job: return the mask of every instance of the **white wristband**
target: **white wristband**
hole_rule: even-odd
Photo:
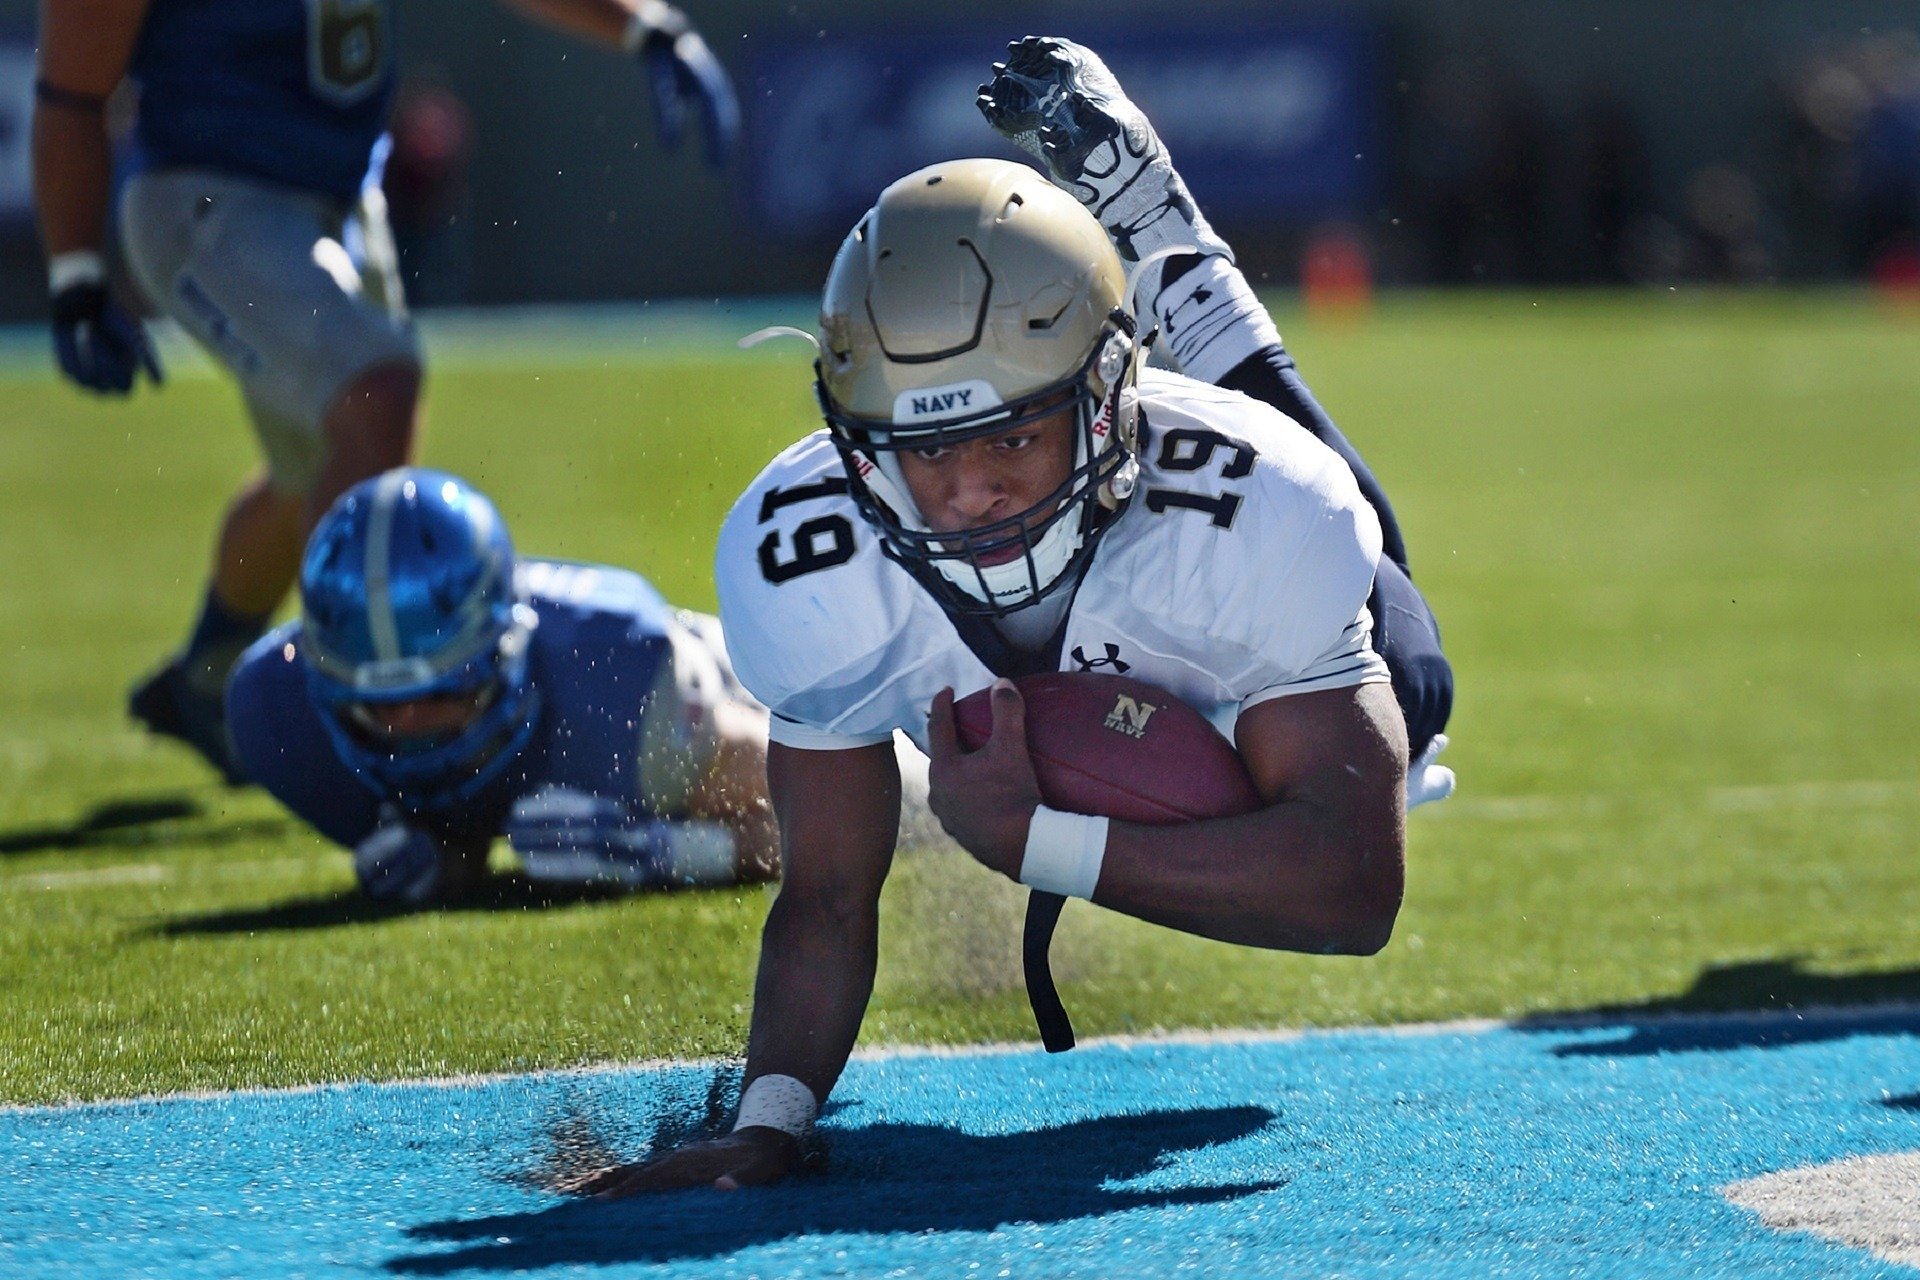
[[[786,1075],[771,1074],[758,1077],[748,1084],[742,1095],[733,1131],[749,1127],[766,1127],[776,1129],[798,1138],[804,1136],[818,1113],[818,1102],[810,1089],[798,1079]]]
[[[622,48],[629,53],[637,52],[650,33],[662,25],[670,9],[665,0],[640,0],[622,36]]]
[[[105,279],[105,264],[101,254],[94,250],[73,250],[54,255],[49,261],[48,269],[50,293],[57,294],[74,285],[101,284]]]
[[[1062,812],[1043,806],[1036,808],[1030,827],[1018,881],[1034,888],[1071,897],[1091,899],[1098,884],[1109,833],[1109,818]]]

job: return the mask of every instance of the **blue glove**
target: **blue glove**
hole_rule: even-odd
[[[67,376],[82,386],[101,393],[128,394],[142,369],[157,387],[163,381],[162,371],[140,321],[118,304],[101,281],[71,283],[54,294],[51,307],[54,348],[58,363]]]
[[[671,854],[671,824],[659,819],[636,819],[617,801],[570,788],[549,786],[514,803],[504,831],[531,879],[571,883],[609,882],[635,888],[665,882]]]
[[[360,887],[373,900],[417,906],[432,902],[440,894],[445,876],[441,847],[431,833],[398,819],[390,813],[383,813],[382,824],[354,849],[354,868]]]
[[[677,148],[685,130],[685,116],[690,105],[701,112],[707,163],[716,168],[724,166],[738,145],[742,122],[739,103],[729,75],[682,10],[669,3],[644,3],[629,37],[629,47],[635,49],[645,66],[655,103],[656,125],[661,144],[670,149]]]

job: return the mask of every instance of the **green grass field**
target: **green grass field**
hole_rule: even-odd
[[[1082,1035],[1193,1027],[1366,1023],[1634,1008],[1702,1008],[1920,996],[1920,318],[1891,316],[1852,296],[1481,296],[1388,298],[1368,322],[1329,328],[1279,316],[1310,381],[1386,483],[1408,528],[1416,573],[1440,614],[1461,687],[1452,734],[1460,795],[1411,821],[1409,897],[1392,945],[1369,961],[1263,954],[1188,939],[1075,904],[1055,954]],[[232,389],[202,375],[112,406],[17,368],[0,380],[0,1101],[24,1102],[175,1090],[462,1073],[736,1051],[743,1041],[763,892],[705,892],[548,904],[517,895],[447,914],[385,915],[355,902],[348,861],[252,791],[224,791],[183,751],[141,738],[123,718],[124,689],[179,638],[197,601],[216,511],[253,456]],[[711,608],[711,539],[729,502],[769,455],[813,425],[804,351],[780,344],[739,355],[716,343],[570,349],[567,331],[529,322],[526,342],[448,349],[431,382],[427,462],[470,474],[500,502],[524,550],[636,566],[679,603]],[[903,856],[885,906],[882,968],[866,1042],[955,1042],[1033,1037],[1017,975],[1019,893],[956,854]]]

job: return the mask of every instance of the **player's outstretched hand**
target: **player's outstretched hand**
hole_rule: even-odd
[[[1024,856],[1029,824],[1041,798],[1025,732],[1023,699],[1011,680],[997,680],[991,689],[992,733],[980,750],[965,754],[958,742],[952,689],[943,689],[934,699],[929,716],[929,806],[948,834],[986,866],[1017,879]]]
[[[676,149],[685,131],[685,117],[690,108],[699,113],[707,162],[717,168],[725,164],[737,148],[741,127],[741,115],[737,95],[728,73],[684,12],[663,0],[645,0],[639,11],[633,45],[645,66],[654,99],[656,127],[663,146]]]
[[[563,1193],[596,1198],[615,1198],[636,1194],[705,1187],[727,1190],[770,1183],[787,1174],[799,1160],[799,1141],[785,1131],[752,1125],[718,1138],[691,1143],[642,1162],[596,1171],[555,1187]]]
[[[162,370],[141,322],[114,299],[103,282],[87,281],[68,285],[54,294],[51,304],[54,350],[62,371],[74,382],[97,393],[128,395],[143,370],[156,387],[163,382]]]
[[[639,886],[663,883],[668,877],[670,824],[657,819],[633,817],[617,800],[553,783],[513,803],[503,829],[531,879],[557,883],[606,883]]]

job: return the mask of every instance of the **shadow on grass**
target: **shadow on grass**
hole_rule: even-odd
[[[205,812],[199,802],[183,794],[118,800],[97,805],[77,821],[0,831],[0,857],[55,851],[115,850],[188,841],[201,846],[230,844],[283,834],[292,827],[291,819],[267,819],[211,822],[184,830],[168,825],[202,818]]]
[[[1288,1179],[1178,1184],[1177,1178],[1155,1179],[1152,1187],[1114,1186],[1166,1168],[1179,1156],[1247,1138],[1275,1121],[1275,1112],[1254,1106],[1108,1117],[1029,1132],[981,1136],[933,1125],[881,1124],[833,1132],[829,1170],[749,1192],[692,1191],[640,1196],[613,1202],[569,1200],[535,1212],[438,1221],[409,1229],[411,1239],[460,1247],[392,1258],[385,1270],[405,1275],[442,1275],[468,1271],[532,1271],[555,1266],[677,1262],[722,1257],[742,1249],[802,1237],[852,1234],[879,1237],[862,1246],[868,1263],[901,1248],[894,1266],[927,1265],[930,1233],[981,1233],[1014,1223],[1048,1225],[1132,1210],[1220,1203],[1279,1189]]]
[[[187,936],[320,929],[368,923],[428,912],[440,913],[528,911],[612,901],[632,896],[634,891],[615,886],[563,885],[532,881],[520,874],[491,875],[480,887],[460,899],[425,908],[374,901],[355,890],[298,899],[267,906],[241,908],[182,917],[158,923],[144,931],[152,936]]]
[[[1687,991],[1672,997],[1529,1017],[1515,1023],[1520,1030],[1563,1031],[1573,1027],[1624,1027],[1620,1039],[1564,1045],[1552,1050],[1558,1056],[1625,1056],[1683,1051],[1707,1051],[1776,1047],[1840,1039],[1859,1034],[1920,1034],[1920,968],[1845,974],[1806,972],[1802,957],[1789,957],[1704,968]]]

